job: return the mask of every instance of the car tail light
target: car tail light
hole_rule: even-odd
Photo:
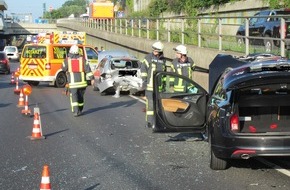
[[[270,129],[277,129],[278,127],[279,126],[275,123],[274,123],[270,125]]]
[[[52,64],[49,63],[45,64],[45,68],[46,70],[50,70],[51,69],[51,65]]]
[[[8,62],[8,59],[3,59],[5,60],[0,60],[0,63],[4,64],[8,64],[9,60]]]
[[[234,132],[238,132],[240,129],[239,122],[239,118],[237,114],[235,114],[231,116],[230,121],[230,130]]]
[[[99,77],[100,75],[100,71],[98,70],[97,69],[94,73],[95,78],[96,77]]]

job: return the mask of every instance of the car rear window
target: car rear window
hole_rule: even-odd
[[[26,46],[23,51],[23,58],[45,58],[46,56],[46,46]]]
[[[65,59],[67,57],[69,50],[70,47],[59,47],[55,46],[57,47],[53,47],[53,53],[54,59]]]
[[[18,50],[14,47],[6,47],[5,49],[5,53],[6,52],[12,53],[10,52],[16,52]]]
[[[54,59],[64,59],[68,56],[69,52],[70,46],[64,46],[66,47],[60,46],[54,46],[53,49],[53,53]],[[84,55],[84,53],[82,48],[79,48],[79,55],[82,56]]]
[[[130,69],[133,68],[138,68],[139,66],[138,61],[136,60],[113,60],[112,62],[116,69],[117,67],[117,69],[124,68]]]

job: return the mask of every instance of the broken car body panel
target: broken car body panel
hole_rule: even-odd
[[[120,91],[142,91],[142,81],[140,73],[140,63],[138,59],[132,56],[128,52],[121,50],[112,50],[110,51],[104,51],[99,54],[100,61],[99,59],[99,64],[94,73],[95,79],[95,84],[94,89],[100,91],[100,93],[107,93],[111,91],[115,91],[117,87],[120,87]]]

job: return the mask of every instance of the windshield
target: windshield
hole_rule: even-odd
[[[13,52],[16,52],[17,51],[16,47],[6,47],[5,50],[5,52],[11,52],[9,53]]]

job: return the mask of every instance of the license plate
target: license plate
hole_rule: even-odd
[[[27,66],[29,67],[27,68],[32,69],[37,69],[37,65],[33,64],[31,64]]]

